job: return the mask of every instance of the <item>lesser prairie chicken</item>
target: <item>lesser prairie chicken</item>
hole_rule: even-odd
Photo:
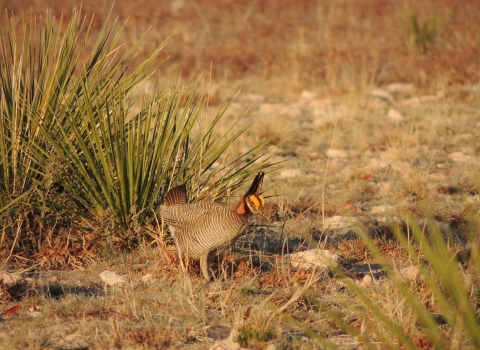
[[[200,266],[205,279],[210,280],[209,267],[211,260],[217,255],[225,253],[235,242],[238,237],[242,234],[254,216],[264,204],[264,198],[259,194],[265,173],[261,172],[256,176],[247,192],[235,206],[203,201],[194,203],[187,203],[186,185],[179,185],[169,190],[165,196],[165,202],[160,208],[161,215],[168,226],[179,250],[190,258],[200,261]]]

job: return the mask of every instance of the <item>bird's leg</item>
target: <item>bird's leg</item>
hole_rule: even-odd
[[[200,264],[201,270],[204,276],[207,281],[210,281],[210,278],[208,270],[209,270],[209,264],[210,260],[209,258],[209,254],[204,254],[200,259]]]
[[[184,265],[182,257],[182,253],[179,245],[176,238],[175,240],[174,238],[175,246],[176,246],[179,260],[179,263],[181,267],[182,271],[185,277],[187,274],[187,269]],[[188,254],[186,258],[188,264]],[[186,266],[188,267],[188,265]],[[173,231],[172,232],[173,234]]]

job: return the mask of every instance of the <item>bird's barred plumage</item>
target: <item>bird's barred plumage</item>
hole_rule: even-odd
[[[250,188],[235,207],[217,203],[201,202],[187,204],[186,187],[181,185],[171,189],[165,196],[165,205],[161,206],[160,211],[164,221],[169,227],[179,249],[190,258],[200,261],[202,272],[205,278],[209,280],[208,266],[212,258],[218,254],[222,254],[230,248],[247,227],[254,215],[264,203],[264,199],[259,195],[264,173],[259,173],[254,180]]]

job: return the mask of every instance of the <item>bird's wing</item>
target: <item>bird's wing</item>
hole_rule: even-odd
[[[223,210],[228,210],[225,206],[217,203],[199,202],[198,203],[184,204],[175,205],[171,206],[160,206],[160,213],[166,224],[176,227],[191,223],[193,224],[201,217],[210,213],[214,211]]]

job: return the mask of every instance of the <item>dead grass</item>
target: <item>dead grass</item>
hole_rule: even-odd
[[[76,271],[33,270],[14,286],[3,287],[3,311],[20,304],[21,309],[9,316],[6,311],[1,317],[4,326],[0,335],[0,342],[4,348],[38,349],[67,347],[147,349],[154,348],[205,349],[215,340],[229,337],[247,348],[260,349],[272,344],[281,349],[294,345],[298,349],[317,348],[316,336],[346,349],[357,346],[365,342],[382,342],[377,334],[390,334],[349,287],[344,278],[326,271],[318,271],[314,278],[308,273],[293,270],[276,256],[271,255],[276,246],[269,246],[270,253],[259,255],[253,251],[242,259],[237,258],[219,266],[213,265],[218,279],[205,286],[195,263],[190,262],[188,274],[184,275],[178,264],[178,258],[169,254],[161,247],[144,246],[132,253],[109,253]],[[418,324],[417,316],[405,300],[403,295],[384,274],[365,290],[370,300],[380,306],[390,319],[394,320],[407,336],[422,344],[430,341]],[[342,254],[342,264],[346,267],[369,261],[367,270],[350,273],[350,279],[358,281],[375,269],[371,254],[362,240],[339,240],[337,253]],[[409,255],[397,242],[380,233],[375,242],[379,250],[401,267]],[[437,314],[439,310],[428,284],[419,279],[408,285],[413,294],[427,305],[431,313]],[[105,268],[129,277],[129,281],[125,286],[106,287],[97,275]],[[476,270],[468,270],[472,291],[478,290],[478,276]],[[451,217],[452,227],[466,225],[465,218]],[[358,339],[346,339],[345,330],[358,332]],[[454,337],[454,331],[443,325],[446,337]],[[291,220],[295,220],[301,214],[292,209]],[[477,303],[478,293],[474,291],[472,302]],[[299,241],[286,237],[292,245]],[[470,265],[467,254],[464,259],[466,266]],[[276,220],[274,215],[263,220]],[[412,247],[418,251],[418,246],[412,242]],[[32,312],[32,308],[38,312],[35,318]],[[279,309],[283,310],[282,317],[277,314]]]
[[[462,85],[474,83],[479,79],[477,61],[480,36],[478,28],[479,7],[475,0],[465,1],[429,0],[420,4],[414,1],[395,3],[382,0],[366,1],[342,1],[333,3],[326,1],[275,2],[219,1],[213,6],[207,1],[169,1],[163,2],[143,1],[141,5],[120,1],[114,5],[113,15],[118,16],[121,22],[128,21],[125,37],[127,44],[135,42],[144,31],[151,27],[149,38],[140,49],[138,60],[170,36],[170,43],[164,51],[164,57],[170,56],[170,63],[162,68],[162,75],[168,73],[176,77],[180,71],[184,77],[195,77],[202,71],[210,72],[215,82],[232,82],[253,76],[265,79],[283,76],[286,91],[327,84],[329,93],[359,90],[373,84],[379,85],[399,81],[411,82],[419,87],[438,89],[448,85]],[[30,13],[41,14],[50,6],[57,17],[69,18],[73,6],[83,4],[84,12],[88,15],[95,13],[94,30],[99,30],[111,4],[76,0],[56,2],[22,0],[2,4],[4,10],[28,17]],[[435,26],[435,33],[430,40],[424,33]],[[420,30],[414,28],[413,17],[420,23]],[[422,44],[428,40],[428,50],[424,51]]]

